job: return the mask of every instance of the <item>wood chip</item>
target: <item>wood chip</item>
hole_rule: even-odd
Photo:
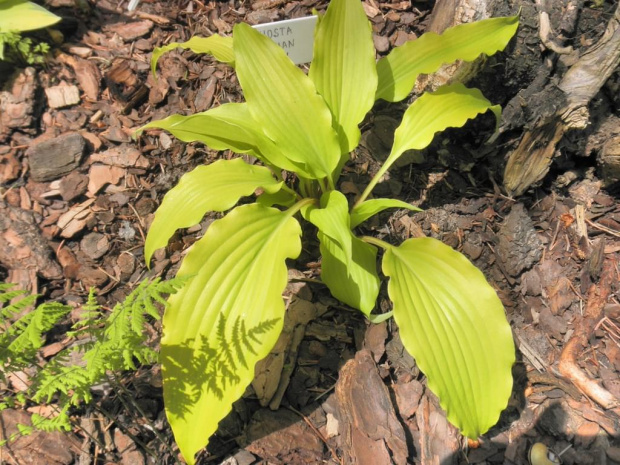
[[[80,245],[81,250],[91,259],[96,260],[100,258],[107,253],[110,247],[109,240],[104,234],[93,232],[88,234],[81,240]]]
[[[95,101],[98,99],[100,89],[100,85],[102,77],[98,67],[93,61],[78,58],[65,54],[61,54],[56,58],[60,61],[67,64],[72,67],[79,85],[90,100]]]
[[[149,33],[155,24],[150,20],[145,20],[127,23],[121,23],[110,25],[106,29],[117,34],[125,41],[132,41]]]
[[[85,228],[89,220],[94,217],[94,213],[92,213],[89,207],[94,203],[95,199],[89,199],[82,203],[74,206],[60,217],[57,224],[61,231],[61,236],[65,238],[70,238]]]
[[[108,166],[99,163],[91,165],[89,172],[89,179],[88,192],[89,196],[93,196],[105,186],[109,184],[115,185],[119,183],[119,181],[125,177],[126,173],[125,169],[115,166]]]
[[[92,154],[90,157],[91,161],[102,163],[108,165],[130,168],[148,168],[150,162],[141,153],[141,152],[132,145],[125,144],[112,148],[103,152]]]
[[[51,87],[45,89],[49,107],[54,109],[66,107],[78,104],[80,103],[80,96],[78,87],[74,85],[60,85]]]
[[[29,162],[30,172],[32,179],[38,182],[50,181],[66,174],[78,167],[85,149],[85,139],[78,133],[68,133],[33,145],[25,152]]]
[[[395,413],[389,393],[378,372],[370,351],[364,349],[356,353],[355,359],[350,360],[342,367],[335,390],[341,414],[340,430],[345,440],[343,447],[346,463],[389,464],[406,464],[408,455],[405,433]]]
[[[62,275],[61,269],[52,257],[53,252],[43,237],[32,212],[13,207],[0,205],[0,262],[9,269],[27,269],[34,270],[42,276],[48,279],[59,279]]]

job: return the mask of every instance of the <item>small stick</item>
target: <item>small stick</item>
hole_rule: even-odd
[[[286,406],[286,408],[300,416],[301,416],[304,421],[321,441],[327,446],[331,453],[333,458],[338,464],[342,465],[342,459],[338,456],[336,452],[333,448],[327,441],[327,439],[323,435],[312,423],[308,417],[301,412],[294,408],[290,406]]]
[[[585,394],[606,409],[620,407],[620,401],[606,389],[593,380],[589,378],[577,364],[577,356],[583,352],[594,329],[603,316],[603,308],[611,293],[614,285],[618,280],[616,274],[616,259],[609,259],[604,263],[600,281],[597,285],[593,284],[588,291],[588,299],[583,319],[581,324],[576,325],[575,332],[562,351],[559,362],[559,372]]]

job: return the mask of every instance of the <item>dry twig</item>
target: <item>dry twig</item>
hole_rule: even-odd
[[[588,299],[582,323],[575,325],[575,332],[564,348],[560,357],[559,366],[559,372],[585,394],[606,409],[620,407],[620,401],[606,389],[593,380],[589,378],[577,364],[577,357],[587,346],[590,337],[598,323],[603,317],[603,308],[612,292],[614,286],[618,281],[615,259],[610,259],[605,262],[599,283],[590,287],[588,294]]]

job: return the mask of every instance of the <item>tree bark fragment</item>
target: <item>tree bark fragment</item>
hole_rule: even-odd
[[[618,5],[613,16],[609,21],[604,34],[597,43],[584,52],[582,56],[568,70],[558,85],[549,82],[544,90],[545,98],[550,99],[560,90],[567,100],[555,113],[547,116],[541,115],[539,120],[524,134],[516,150],[510,154],[504,173],[504,186],[509,195],[516,196],[523,194],[528,188],[542,179],[548,171],[556,151],[557,145],[567,131],[585,128],[589,123],[588,105],[614,71],[620,64],[620,5]]]
[[[341,433],[344,437],[346,446],[344,464],[370,465],[394,463],[398,465],[407,463],[408,451],[404,430],[395,413],[389,393],[378,372],[370,350],[364,349],[357,353],[354,359],[348,361],[341,370],[339,379],[335,389],[337,399],[344,417],[341,421]]]

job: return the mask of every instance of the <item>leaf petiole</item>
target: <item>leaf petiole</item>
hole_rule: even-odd
[[[282,190],[289,193],[295,197],[296,199],[301,200],[303,199],[303,197],[293,189],[284,183],[282,185]]]
[[[296,203],[288,209],[286,211],[287,214],[291,216],[295,215],[298,212],[303,208],[310,205],[319,203],[318,202],[318,200],[313,198],[304,198]]]
[[[361,195],[354,204],[353,208],[357,207],[366,200],[369,195],[381,178],[388,170],[391,166],[393,162],[391,163],[386,162],[375,175],[371,180]]]
[[[385,250],[388,250],[393,248],[394,246],[386,242],[374,237],[370,236],[363,236],[359,238],[365,242],[370,244],[375,245]]]

